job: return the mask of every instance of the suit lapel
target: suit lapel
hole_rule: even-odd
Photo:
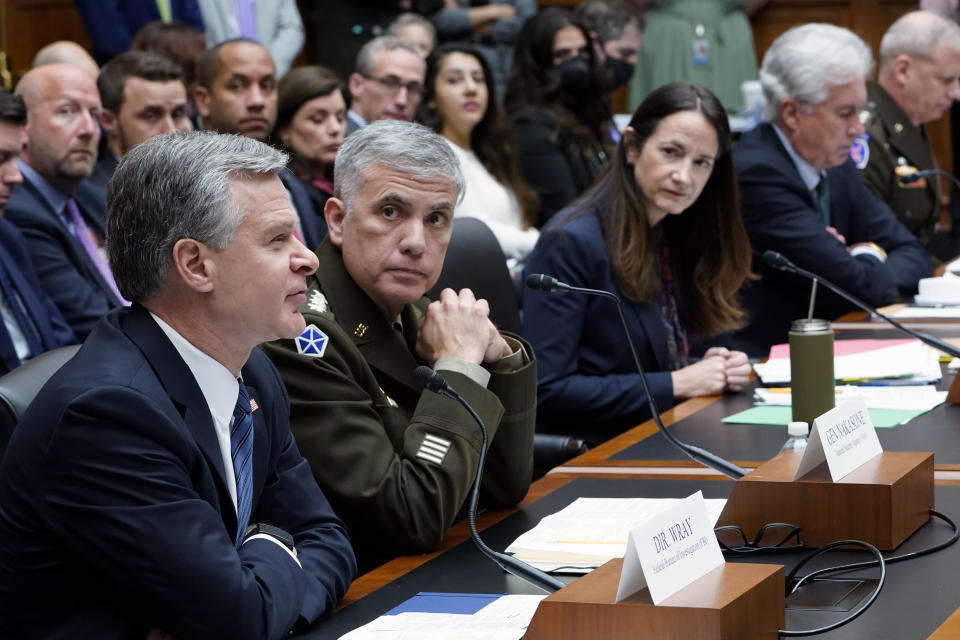
[[[122,329],[141,351],[182,416],[183,420],[218,480],[218,489],[221,506],[221,515],[229,528],[231,518],[235,529],[236,515],[227,487],[221,452],[210,410],[189,368],[164,333],[143,307],[135,303],[123,321]]]

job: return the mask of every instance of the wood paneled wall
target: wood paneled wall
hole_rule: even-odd
[[[15,80],[28,70],[37,51],[46,44],[59,40],[72,40],[90,49],[90,40],[77,13],[72,0],[0,0],[0,51],[6,52],[9,68]]]

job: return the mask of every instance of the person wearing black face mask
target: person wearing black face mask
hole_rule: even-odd
[[[567,205],[589,187],[605,166],[610,146],[608,131],[611,112],[606,100],[608,74],[601,68],[588,31],[568,10],[554,7],[543,10],[526,22],[519,37],[505,102],[517,139],[521,173],[541,198],[537,226],[541,226],[555,213]]]
[[[642,27],[642,16],[631,6],[620,0],[589,0],[577,6],[574,15],[582,21],[589,31],[597,58],[602,64],[605,74],[601,81],[605,89],[609,93],[627,84],[633,76],[640,46]]]

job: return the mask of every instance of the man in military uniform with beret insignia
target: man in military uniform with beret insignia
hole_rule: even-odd
[[[438,280],[451,231],[454,209],[464,187],[459,164],[443,138],[426,128],[409,122],[377,120],[347,138],[338,155],[335,170],[335,195],[325,206],[330,235],[317,250],[319,270],[308,279],[307,302],[300,308],[308,325],[300,337],[262,346],[279,369],[290,394],[292,430],[319,483],[350,532],[362,571],[398,555],[436,550],[461,511],[475,476],[481,441],[479,426],[456,401],[421,389],[412,372],[420,364],[432,365],[477,411],[487,424],[490,440],[481,501],[490,508],[513,506],[525,496],[531,477],[536,395],[535,365],[531,348],[521,338],[500,334],[488,319],[488,304],[465,289],[458,293],[447,288],[433,304],[423,296]]]
[[[906,14],[891,25],[880,44],[881,63],[877,81],[868,86],[868,106],[862,114],[866,131],[852,146],[851,155],[868,186],[893,209],[899,220],[928,247],[940,214],[939,181],[934,177],[922,178],[910,183],[903,182],[902,178],[918,171],[936,168],[933,152],[922,125],[936,120],[960,97],[960,26],[929,12],[916,11]]]

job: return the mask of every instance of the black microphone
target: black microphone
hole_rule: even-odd
[[[898,182],[905,185],[914,183],[924,178],[936,176],[943,176],[950,180],[953,186],[960,189],[960,182],[952,173],[937,169],[931,169],[918,171],[904,175],[898,177]]]
[[[467,511],[467,520],[472,540],[482,553],[504,570],[550,593],[554,592],[566,586],[564,583],[537,569],[511,556],[493,550],[482,540],[476,527],[476,517],[481,483],[485,462],[488,438],[487,431],[484,421],[463,397],[446,382],[441,374],[426,366],[421,365],[415,368],[414,375],[422,385],[426,389],[453,399],[467,410],[480,427],[482,439],[476,474]]]
[[[559,291],[578,293],[603,297],[614,300],[629,347],[642,383],[655,424],[666,439],[692,459],[724,475],[736,480],[746,475],[747,471],[708,451],[681,441],[668,431],[664,425],[655,399],[652,393],[627,325],[622,308],[622,304],[618,296],[608,291],[595,289],[577,287],[561,282],[554,278],[543,274],[532,274],[526,278],[526,285],[532,289],[546,292]]]
[[[914,331],[905,327],[899,323],[821,276],[800,268],[780,253],[772,250],[766,250],[761,257],[768,266],[818,281],[838,295],[858,307],[880,318],[902,332],[913,337],[930,346],[945,352],[954,357],[960,357],[960,350],[948,343],[927,333]]]

